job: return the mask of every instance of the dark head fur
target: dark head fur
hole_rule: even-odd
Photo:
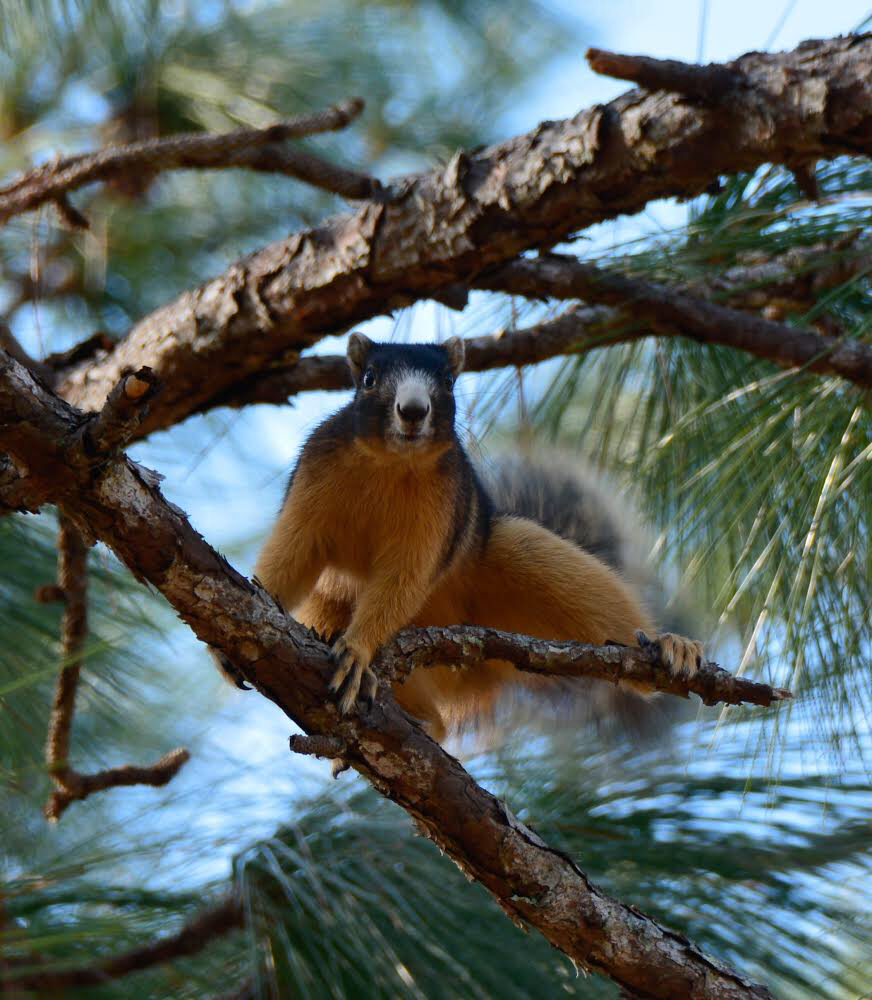
[[[464,352],[461,338],[451,338],[443,344],[378,344],[359,333],[351,333],[348,344],[348,360],[355,387],[355,395],[351,408],[354,418],[354,434],[359,439],[380,445],[395,453],[416,452],[440,448],[455,441],[455,418],[454,381],[462,369]]]

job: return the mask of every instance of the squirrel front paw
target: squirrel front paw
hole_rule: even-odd
[[[668,632],[660,633],[650,638],[642,631],[636,631],[636,637],[640,647],[655,649],[661,661],[674,674],[682,673],[689,677],[693,676],[704,661],[704,650],[701,642]]]
[[[370,666],[371,656],[368,652],[357,646],[353,641],[341,636],[333,642],[331,649],[331,658],[337,665],[329,685],[330,692],[336,693],[340,714],[345,715],[350,713],[360,697],[367,709],[372,707],[377,689],[377,678]]]

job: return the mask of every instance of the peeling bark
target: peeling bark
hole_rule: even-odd
[[[59,386],[61,396],[85,409],[98,409],[122,374],[147,364],[166,386],[137,433],[165,428],[204,408],[236,381],[278,365],[294,365],[300,352],[326,334],[452,287],[533,247],[548,247],[601,220],[639,211],[653,198],[697,196],[722,174],[752,169],[769,162],[795,166],[844,154],[872,152],[872,34],[806,42],[785,54],[749,53],[729,65],[744,81],[727,99],[705,104],[679,95],[633,90],[608,104],[594,107],[564,121],[542,123],[535,131],[473,154],[458,153],[445,168],[393,182],[384,199],[270,246],[230,267],[224,274],[141,320],[111,353],[69,369]]]

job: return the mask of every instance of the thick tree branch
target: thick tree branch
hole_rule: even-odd
[[[569,256],[550,254],[539,258],[517,260],[475,280],[476,287],[532,297],[580,298],[589,302],[617,306],[628,318],[649,322],[655,334],[687,337],[701,342],[729,346],[789,368],[806,368],[817,373],[838,375],[866,388],[872,386],[872,347],[855,338],[835,338],[770,320],[675,291],[670,288],[609,272]],[[618,336],[616,340],[635,339],[646,332],[637,329],[631,336]]]
[[[60,384],[61,395],[84,409],[97,409],[123,373],[147,364],[166,386],[138,433],[142,435],[180,421],[226,391],[236,381],[297,360],[301,351],[325,335],[445,289],[509,260],[530,247],[549,246],[594,223],[640,210],[654,198],[698,195],[722,174],[753,169],[766,162],[792,164],[872,151],[872,34],[805,43],[793,52],[774,55],[751,53],[730,64],[747,82],[726,101],[708,105],[665,94],[635,91],[562,122],[545,122],[532,132],[474,154],[458,154],[445,168],[395,182],[384,203],[372,204],[271,246],[232,266],[226,273],[143,319],[111,353],[70,369]]]
[[[189,919],[179,932],[90,965],[64,969],[48,969],[19,973],[12,971],[0,973],[0,992],[25,991],[50,992],[101,985],[132,973],[182,957],[198,953],[218,937],[243,926],[244,920],[243,908],[233,896]]]
[[[379,189],[377,182],[329,164],[312,154],[298,154],[277,144],[293,139],[344,128],[363,111],[364,102],[358,97],[325,111],[302,116],[261,129],[245,128],[217,135],[193,133],[148,140],[65,158],[32,171],[0,190],[0,226],[15,215],[31,210],[47,202],[54,202],[70,225],[81,229],[87,222],[66,200],[68,193],[90,183],[136,173],[153,174],[160,171],[184,168],[202,168],[249,167],[257,170],[283,173],[349,197],[369,197]]]
[[[530,924],[577,963],[613,978],[628,996],[720,1000],[771,1000],[771,993],[708,958],[687,939],[602,893],[567,856],[549,847],[413,723],[383,690],[373,709],[360,718],[341,718],[326,691],[332,669],[328,648],[290,618],[262,589],[240,575],[193,530],[182,512],[165,502],[152,479],[124,458],[107,462],[95,473],[76,436],[77,415],[8,356],[0,355],[0,447],[29,469],[40,496],[50,487],[67,512],[108,544],[138,577],[158,588],[199,637],[228,656],[251,683],[311,735],[329,735],[345,742],[345,760],[385,795],[400,804],[444,851],[469,875],[487,887],[511,918]]]
[[[600,647],[569,641],[544,640],[477,626],[433,627],[403,630],[379,653],[377,663],[381,676],[404,677],[414,669],[448,663],[471,667],[493,659],[511,662],[518,670],[556,677],[589,677],[612,682],[629,681],[686,698],[693,692],[708,706],[720,703],[768,706],[792,697],[789,691],[735,676],[714,663],[707,663],[691,677],[673,673],[662,666],[654,649],[613,644]]]
[[[773,258],[741,260],[715,277],[706,277],[668,289],[676,293],[717,298],[734,309],[762,313],[764,318],[773,319],[809,310],[825,290],[852,279],[868,266],[868,248],[857,241],[855,233],[836,241],[795,248]],[[607,306],[573,306],[557,317],[526,327],[465,339],[465,371],[480,372],[504,367],[534,364],[562,355],[574,354],[646,337],[672,333],[681,335],[681,330],[639,321],[631,311]],[[344,355],[312,355],[301,357],[296,363],[249,376],[203,404],[203,412],[216,406],[242,407],[254,403],[282,403],[303,391],[350,389],[352,383]],[[779,362],[776,342],[771,359]],[[830,342],[821,340],[821,353]]]

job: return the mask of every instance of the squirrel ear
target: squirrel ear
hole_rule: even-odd
[[[463,370],[465,355],[465,347],[463,339],[459,337],[452,337],[445,341],[442,345],[448,356],[450,368],[453,376],[457,377]]]
[[[359,383],[366,361],[373,344],[369,338],[358,332],[353,332],[349,338],[347,348],[347,357],[353,380],[356,386]]]

